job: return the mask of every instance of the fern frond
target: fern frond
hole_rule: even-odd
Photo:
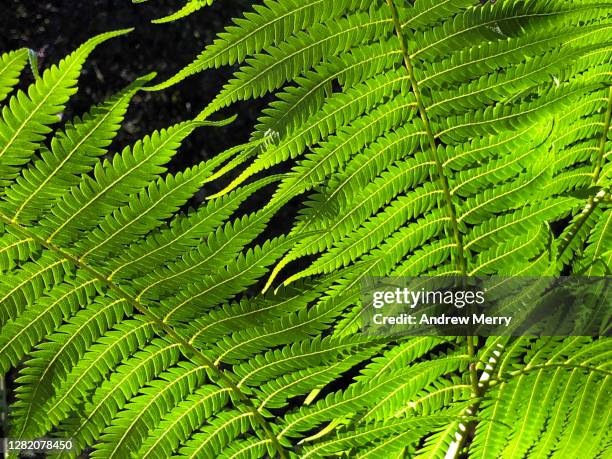
[[[213,0],[187,0],[184,6],[175,12],[164,17],[151,21],[157,24],[161,24],[178,20],[187,16],[201,9],[206,6],[210,6],[213,2]]]
[[[153,133],[135,144],[133,148],[126,147],[122,153],[113,157],[113,162],[106,160],[102,163],[97,163],[93,171],[95,180],[88,176],[83,176],[78,184],[73,186],[57,199],[48,216],[39,223],[47,242],[56,241],[67,243],[77,238],[81,232],[99,223],[99,219],[119,206],[128,202],[134,194],[151,183],[157,176],[165,171],[164,166],[177,151],[181,141],[193,131],[202,122],[185,122],[168,129]]]
[[[609,219],[612,6],[597,0],[456,1],[264,0],[218,36],[192,64],[152,90],[159,90],[201,70],[230,65],[233,76],[197,118],[155,132],[118,153],[107,151],[133,94],[149,82],[145,76],[83,117],[53,131],[52,126],[72,93],[85,56],[111,33],[94,39],[8,101],[0,125],[0,171],[4,171],[0,192],[0,372],[17,371],[10,419],[10,436],[22,439],[55,436],[74,439],[75,448],[59,456],[76,457],[91,449],[91,457],[450,457],[568,457],[576,444],[589,457],[603,457],[609,448],[610,341],[602,337],[440,337],[368,336],[361,333],[361,283],[371,276],[431,276],[607,274],[610,262]],[[250,139],[189,168],[169,173],[165,167],[194,128],[228,124],[207,117],[240,101],[271,94],[273,99],[261,112]],[[287,234],[269,236],[289,202],[300,206]],[[204,185],[222,178],[224,182],[195,209],[182,209]],[[18,52],[14,66],[0,59],[10,78],[0,80],[5,96],[15,83],[23,57]],[[506,300],[503,307],[511,311],[532,292],[528,290]],[[210,2],[187,1],[171,21]],[[253,195],[262,194],[263,208],[250,208]],[[283,162],[288,173],[271,175]]]
[[[28,58],[28,50],[25,49],[0,54],[0,102],[4,100],[10,93],[12,89],[18,82],[18,77],[25,66]]]
[[[148,239],[131,244],[126,253],[120,255],[107,263],[108,268],[113,270],[109,278],[136,278],[150,267],[152,271],[156,271],[161,265],[177,258],[187,249],[197,246],[201,238],[212,232],[215,228],[219,228],[246,199],[262,187],[276,181],[276,176],[269,179],[264,178],[240,189],[218,200],[208,201],[207,205],[187,215],[179,216],[171,222],[169,227],[160,229]]]
[[[32,354],[33,357],[22,370],[19,377],[20,385],[15,410],[21,422],[15,423],[13,427],[16,434],[20,436],[26,434],[37,435],[36,429],[41,429],[44,424],[42,417],[37,420],[36,415],[43,415],[36,410],[44,401],[52,395],[54,385],[65,377],[71,364],[67,356],[77,359],[82,357],[86,348],[96,339],[104,334],[113,325],[130,312],[129,306],[124,300],[109,298],[99,302],[96,309],[86,309],[79,312],[53,334],[48,337],[49,341],[40,344]]]
[[[265,6],[256,5],[253,12],[245,13],[245,17],[234,21],[235,25],[229,27],[191,64],[169,80],[155,88],[162,89],[176,83],[193,74],[212,67],[243,62],[246,55],[257,53],[268,46],[279,42],[281,37],[286,37],[302,29],[317,23],[325,19],[334,19],[346,12],[368,3],[361,0],[346,0],[332,3],[321,0],[312,0],[304,3],[267,0]]]
[[[12,271],[16,266],[18,262],[24,261],[32,257],[40,249],[33,238],[24,237],[21,235],[15,235],[5,229],[5,231],[0,239],[0,272]]]
[[[77,278],[74,284],[70,282],[60,283],[50,291],[48,295],[36,302],[34,307],[28,309],[16,319],[8,322],[2,327],[2,335],[0,351],[0,362],[3,374],[12,366],[15,366],[37,343],[57,329],[64,320],[72,316],[79,308],[88,304],[96,292],[96,280],[92,279],[88,280]]]
[[[252,413],[240,413],[236,411],[224,411],[214,418],[188,441],[179,451],[182,457],[194,458],[202,456],[207,457],[218,457],[224,447],[232,442],[239,436],[247,432],[252,424]]]
[[[180,363],[175,367],[171,368],[142,389],[137,397],[133,398],[127,406],[118,415],[111,426],[107,427],[100,438],[101,442],[97,445],[92,455],[94,457],[119,457],[127,455],[138,448],[143,438],[142,432],[149,432],[171,408],[186,398],[189,394],[193,394],[207,401],[213,407],[215,401],[206,398],[215,389],[210,389],[203,385],[205,381],[205,367],[190,364]]]
[[[81,175],[90,171],[97,159],[105,150],[117,133],[126,111],[130,98],[153,77],[149,76],[136,81],[127,88],[108,101],[94,108],[80,120],[76,119],[74,123],[69,123],[65,131],[55,136],[51,141],[51,149],[42,148],[41,158],[26,168],[13,186],[6,190],[6,199],[8,203],[3,202],[2,209],[16,221],[28,222],[37,218],[63,193],[64,189],[78,183]],[[27,207],[27,214],[22,214]]]
[[[38,144],[50,130],[49,125],[59,122],[58,114],[62,112],[64,105],[76,90],[75,85],[81,69],[88,55],[93,51],[96,46],[109,39],[125,34],[131,30],[106,33],[91,39],[81,46],[58,65],[46,70],[38,81],[31,86],[27,94],[21,91],[9,99],[7,108],[3,110],[0,126],[0,155],[2,180],[0,186],[5,187],[13,182],[23,165],[27,163],[38,148]]]
[[[134,396],[139,391],[140,387],[177,363],[181,355],[179,343],[169,343],[159,339],[142,349],[117,369],[108,380],[104,381],[94,392],[91,398],[85,405],[83,418],[75,417],[68,418],[60,427],[60,431],[74,439],[75,446],[74,456],[90,445],[97,438],[130,398]]]

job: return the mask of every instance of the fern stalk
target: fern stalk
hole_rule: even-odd
[[[420,115],[425,127],[428,137],[431,154],[436,164],[437,174],[443,189],[454,236],[457,247],[456,252],[461,276],[465,276],[467,272],[467,266],[462,238],[461,234],[459,230],[457,215],[452,199],[448,179],[445,173],[443,165],[438,155],[436,142],[426,110],[424,105],[422,99],[407,46],[407,42],[403,33],[396,6],[392,0],[386,0],[391,12],[396,34],[400,43],[404,64],[410,79],[412,88]]]

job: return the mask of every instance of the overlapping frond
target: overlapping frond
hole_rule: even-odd
[[[0,125],[0,305],[0,371],[18,368],[10,435],[25,439],[48,436],[73,438],[76,448],[61,455],[72,458],[93,447],[92,457],[370,457],[456,457],[465,452],[474,457],[568,457],[577,444],[588,458],[600,456],[609,444],[609,339],[581,338],[372,337],[359,334],[360,282],[367,276],[472,275],[554,275],[570,268],[577,274],[607,275],[610,264],[610,164],[612,5],[596,0],[454,1],[266,0],[229,26],[192,64],[155,89],[161,89],[205,69],[234,64],[234,76],[196,119],[154,132],[119,153],[108,152],[132,96],[150,80],[146,76],[53,134],[51,126],[74,90],[79,70],[95,45],[122,32],[95,37],[6,103]],[[237,102],[271,93],[275,99],[263,110],[250,142],[171,175],[165,167],[193,129],[227,123],[207,121],[208,116]],[[288,234],[269,238],[266,231],[277,211],[297,197],[304,203]],[[0,57],[0,98],[9,94],[25,61],[25,50]],[[234,169],[240,169],[225,188],[191,211],[182,208],[202,186]],[[250,195],[270,192],[264,208],[241,212]],[[198,10],[210,1],[190,1],[166,22]],[[280,176],[264,172],[286,161],[291,169]]]
[[[191,252],[206,247],[215,252],[215,269],[208,268],[180,287],[192,284],[183,294],[163,283],[167,308],[184,309],[196,298],[206,298],[207,308],[203,302],[192,306],[189,315],[223,305],[265,274],[269,265],[285,252],[289,239],[283,238],[249,247],[270,217],[251,219],[257,226],[244,228],[247,219],[235,213],[252,194],[278,180],[277,176],[262,180],[182,215],[180,208],[242,150],[233,148],[182,172],[167,175],[165,166],[194,128],[227,124],[223,122],[190,121],[156,132],[115,154],[108,151],[134,93],[151,79],[146,76],[50,136],[50,147],[45,143],[53,117],[36,115],[56,113],[75,90],[74,84],[87,55],[97,43],[121,33],[109,33],[91,40],[59,65],[44,73],[29,90],[30,100],[21,92],[11,100],[3,116],[14,137],[7,140],[4,152],[18,151],[22,161],[3,161],[13,180],[3,189],[1,208],[2,285],[1,350],[2,374],[22,363],[16,378],[18,387],[11,413],[11,434],[22,439],[62,433],[74,439],[76,449],[64,453],[74,457],[98,441],[93,457],[125,457],[141,447],[150,456],[164,457],[216,419],[226,419],[229,412],[247,413],[248,430],[275,444],[267,423],[255,409],[242,406],[247,397],[202,350],[195,347],[163,317],[168,311],[147,293],[164,276],[163,268]],[[156,441],[146,441],[148,432],[158,428],[165,433]],[[146,277],[154,264],[162,277]],[[21,54],[8,54],[7,64]],[[14,85],[13,69],[7,82]],[[210,245],[202,243],[210,234]],[[211,287],[215,296],[206,296]]]
[[[235,101],[277,91],[275,98],[264,111],[252,138],[270,136],[275,142],[246,165],[219,197],[280,162],[291,161],[292,171],[282,178],[269,206],[281,205],[302,194],[306,202],[291,231],[300,240],[275,266],[265,288],[305,279],[340,274],[339,284],[354,287],[367,275],[424,275],[557,274],[575,259],[577,273],[600,274],[609,263],[608,191],[610,106],[611,7],[604,2],[576,1],[438,2],[419,0],[411,2],[376,1],[365,6],[333,2],[338,10],[288,23],[314,4],[267,3],[230,27],[189,66],[157,89],[207,68],[237,63],[234,77],[203,113],[207,115]],[[459,421],[431,435],[419,453],[443,456],[453,445]],[[453,403],[470,381],[458,380],[450,384],[432,380],[431,393],[440,389],[441,409]],[[348,309],[346,317],[337,319],[345,331],[356,329]],[[310,323],[310,314],[282,324],[292,330],[301,322]],[[322,430],[327,435],[343,431],[344,421]],[[314,261],[302,262],[297,273],[290,268],[296,260],[315,256]],[[571,223],[561,235],[552,228],[569,219]],[[244,333],[238,339],[257,343],[258,337]],[[525,450],[506,449],[509,455],[519,457]],[[537,429],[545,424],[543,412],[538,412]],[[358,35],[352,33],[353,24],[361,24]],[[518,444],[534,434],[520,434]],[[220,336],[208,329],[214,341]]]
[[[0,153],[2,181],[0,185],[5,187],[13,182],[18,175],[21,166],[28,163],[38,148],[39,144],[51,130],[49,126],[59,121],[64,107],[70,96],[76,92],[76,84],[81,68],[87,57],[94,49],[98,45],[104,41],[123,34],[128,31],[119,31],[100,35],[91,39],[57,65],[47,69],[35,83],[29,88],[27,93],[20,91],[9,99],[2,111],[2,120],[0,124]]]

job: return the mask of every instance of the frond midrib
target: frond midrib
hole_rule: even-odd
[[[465,276],[467,272],[467,264],[463,242],[459,227],[456,209],[452,199],[448,178],[444,172],[443,164],[437,153],[436,137],[433,132],[426,109],[421,96],[411,60],[413,56],[411,56],[408,50],[405,36],[402,31],[402,27],[397,10],[393,0],[386,0],[392,16],[396,34],[400,43],[404,64],[411,82],[411,86],[414,94],[421,119],[423,121],[427,134],[430,146],[431,153],[436,165],[438,179],[441,183],[449,215],[454,238],[456,246],[457,260],[461,276]]]

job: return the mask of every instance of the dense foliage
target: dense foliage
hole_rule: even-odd
[[[610,126],[612,115],[612,3],[592,0],[509,0],[496,2],[420,0],[267,0],[223,31],[193,63],[166,82],[154,84],[148,74],[81,117],[58,127],[58,115],[74,93],[81,68],[95,47],[128,31],[97,35],[39,77],[26,91],[12,91],[28,59],[28,50],[10,51],[0,56],[0,352],[0,373],[19,370],[10,415],[10,437],[26,439],[52,436],[74,439],[75,449],[60,455],[110,458],[223,457],[533,457],[604,457],[610,453],[610,339],[595,337],[370,337],[359,334],[359,284],[368,275],[609,275],[612,253],[610,241]],[[225,65],[235,65],[234,76],[197,118],[152,133],[119,153],[108,150],[135,93],[163,89],[195,73]],[[192,131],[229,123],[217,114],[238,102],[270,93],[276,94],[255,125],[251,140],[183,171],[169,174],[165,167]],[[295,199],[303,205],[288,235],[269,236],[271,218]],[[205,183],[221,179],[231,170],[237,177],[196,209],[181,209]],[[263,208],[244,213],[244,202],[269,190],[272,196]],[[208,1],[191,1],[169,21],[203,8]],[[268,171],[286,161],[292,165],[289,174],[273,174]]]

